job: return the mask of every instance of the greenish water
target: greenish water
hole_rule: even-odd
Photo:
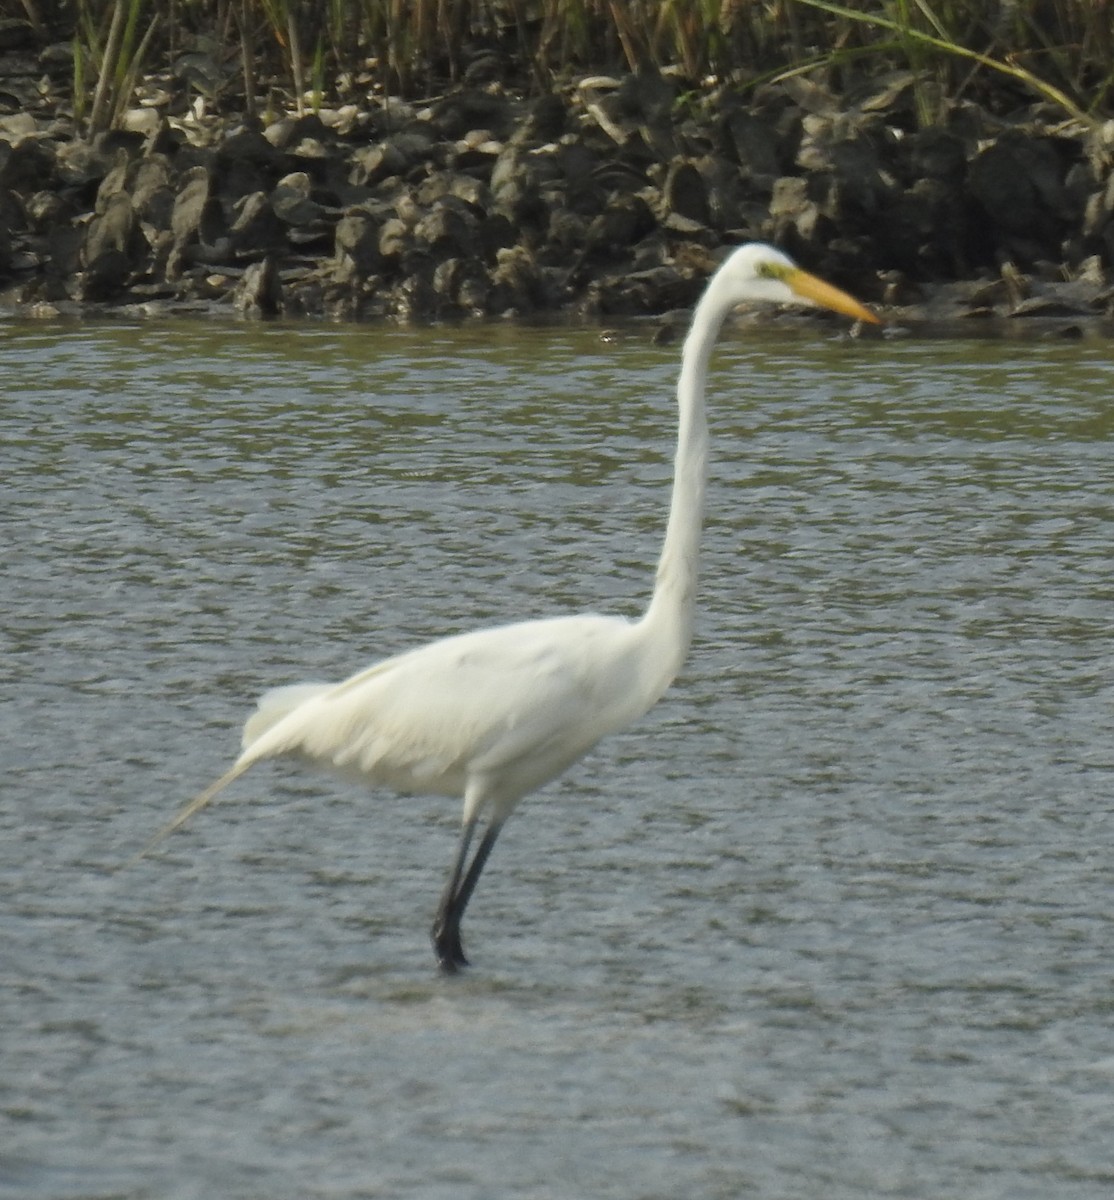
[[[521,806],[478,889],[466,931],[474,968],[458,980],[435,974],[426,934],[455,838],[456,803],[382,795],[286,766],[262,767],[131,872],[107,873],[234,757],[243,718],[257,693],[287,680],[340,677],[381,655],[458,628],[564,611],[638,612],[649,590],[668,496],[676,352],[635,331],[609,344],[584,331],[173,325],[0,326],[3,571],[0,846],[0,1193],[29,1199],[615,1197],[1098,1199],[1114,1186],[1114,870],[1111,866],[1114,366],[1106,343],[849,341],[818,330],[726,338],[711,391],[715,452],[697,639],[684,675],[652,714]]]

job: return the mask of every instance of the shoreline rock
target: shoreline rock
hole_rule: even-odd
[[[909,76],[883,79],[872,94],[842,99],[796,80],[759,90],[744,100],[726,88],[693,98],[656,73],[583,79],[559,92],[526,99],[495,85],[459,87],[421,106],[387,99],[263,123],[207,114],[201,104],[176,113],[161,86],[125,116],[124,126],[87,144],[47,97],[0,116],[0,311],[15,316],[213,312],[344,320],[453,321],[486,318],[617,320],[665,314],[691,305],[723,249],[747,239],[769,240],[911,327],[937,328],[1041,322],[1053,333],[1109,332],[1114,319],[1114,121],[1092,128],[1058,125],[1039,106],[1005,121],[967,103],[953,105],[942,125],[917,128]]]

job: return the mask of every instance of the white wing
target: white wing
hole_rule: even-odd
[[[590,749],[601,737],[640,715],[657,697],[647,697],[638,677],[637,626],[618,618],[586,615],[509,625],[447,638],[376,664],[333,687],[317,684],[298,685],[267,694],[245,728],[245,749],[237,767],[275,755],[296,755],[401,791],[459,795],[479,789],[486,799],[509,809],[523,794],[554,776]]]

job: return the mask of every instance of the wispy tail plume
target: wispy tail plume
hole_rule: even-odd
[[[178,812],[170,821],[154,834],[144,846],[118,869],[123,870],[133,865],[148,854],[170,834],[176,830],[198,811],[206,806],[227,786],[247,770],[252,765],[253,759],[241,759],[234,764],[231,769],[195,797]]]

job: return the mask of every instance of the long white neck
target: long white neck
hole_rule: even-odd
[[[648,658],[645,664],[647,686],[659,695],[669,686],[684,661],[692,636],[700,541],[704,510],[709,441],[705,407],[705,382],[715,341],[733,302],[715,276],[697,307],[683,349],[678,388],[678,436],[672,497],[665,537],[650,604],[640,623]]]

